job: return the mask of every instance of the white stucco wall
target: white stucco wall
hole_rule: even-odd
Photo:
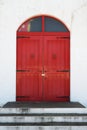
[[[0,0],[0,104],[3,104],[9,101],[15,101],[16,91],[16,31],[20,24],[28,18],[39,14],[45,14],[52,15],[56,17],[61,19],[67,26],[70,30],[71,34],[71,88],[70,86],[71,92],[71,101],[78,101],[87,106],[87,56],[87,50],[86,52],[87,46],[87,0],[60,0],[37,0],[39,1],[33,0],[14,0],[16,1],[10,0]]]

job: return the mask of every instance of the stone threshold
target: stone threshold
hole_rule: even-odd
[[[85,108],[83,105],[78,102],[10,102],[6,103],[3,107],[4,108]]]

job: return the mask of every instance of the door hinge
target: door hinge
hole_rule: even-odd
[[[17,36],[17,38],[31,38],[28,36]]]
[[[70,70],[58,70],[55,72],[70,72]]]
[[[69,39],[71,38],[66,36],[66,37],[59,36],[61,37],[56,37],[57,39],[61,39],[59,38],[64,39]]]
[[[16,72],[30,72],[30,70],[16,70]]]
[[[31,98],[28,96],[16,96],[16,98]]]

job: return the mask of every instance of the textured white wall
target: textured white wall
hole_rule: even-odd
[[[14,0],[16,1],[10,0],[0,0],[0,104],[3,104],[9,101],[15,101],[16,89],[16,39],[16,31],[20,24],[28,18],[39,14],[45,14],[52,15],[56,17],[61,19],[67,25],[70,30],[71,34],[71,101],[79,101],[85,105],[87,106],[87,97],[86,93],[87,89],[86,75],[87,71],[87,50],[86,52],[87,43],[87,0],[61,0],[63,1],[57,0],[37,0],[39,1],[33,0]]]
[[[78,9],[80,10],[76,10],[76,12],[74,12],[74,16],[72,16],[72,20],[71,37],[71,100],[78,101],[82,103],[87,106],[87,4],[85,5]]]

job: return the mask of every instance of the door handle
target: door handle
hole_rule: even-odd
[[[45,77],[45,74],[43,73],[40,75],[43,77]]]

